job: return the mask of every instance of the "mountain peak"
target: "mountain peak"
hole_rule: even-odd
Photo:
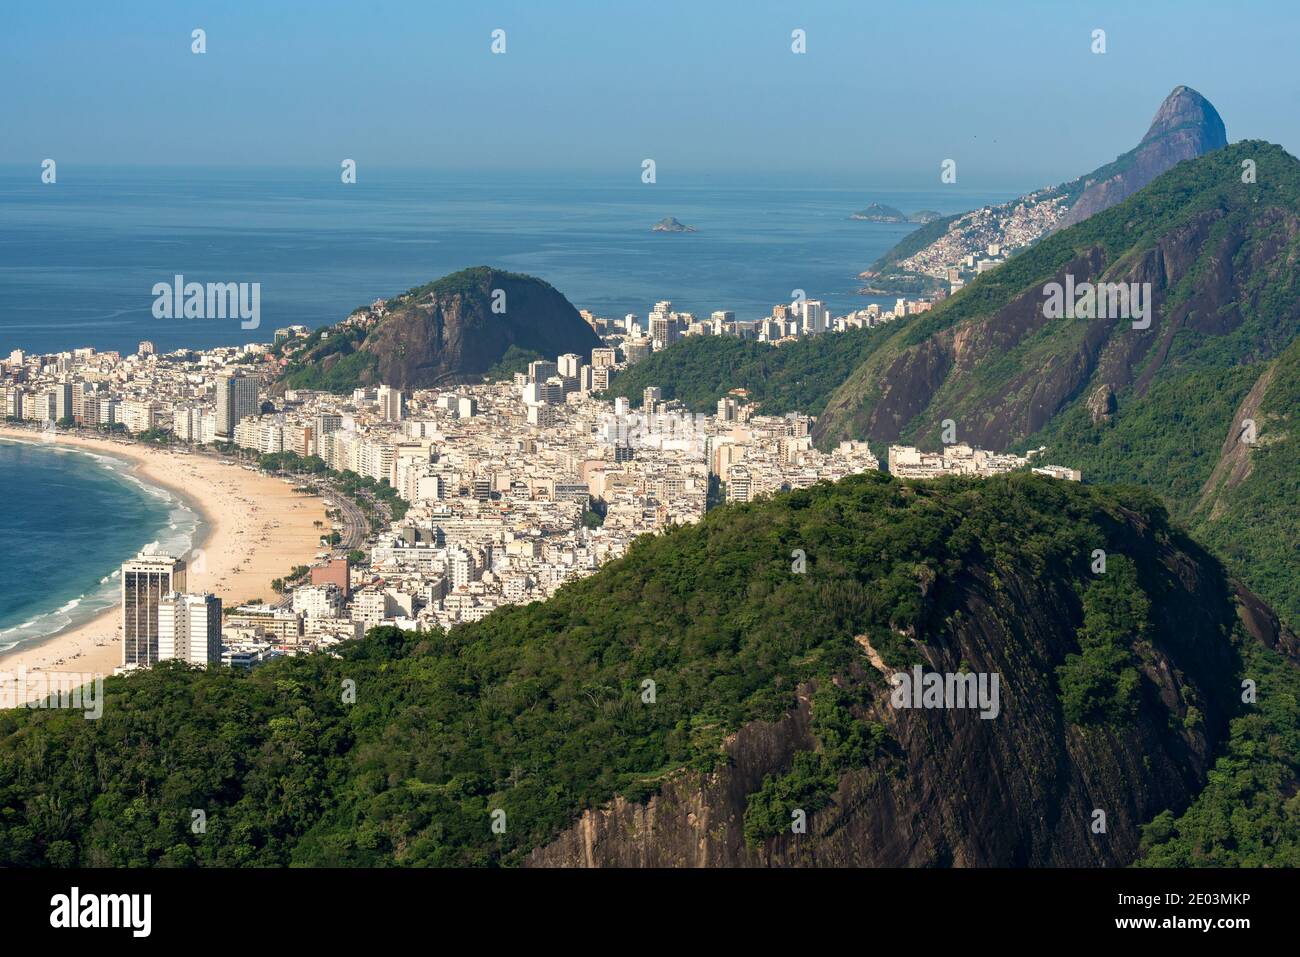
[[[1184,85],[1177,85],[1160,105],[1140,146],[1180,130],[1189,130],[1201,136],[1200,152],[1208,152],[1226,145],[1227,141],[1224,123],[1214,106],[1199,92]]]
[[[1085,189],[1066,215],[1057,223],[1057,230],[1078,224],[1094,214],[1119,203],[1180,162],[1197,158],[1227,145],[1225,126],[1216,109],[1197,90],[1178,84],[1160,105],[1146,134],[1136,147],[1083,179]]]

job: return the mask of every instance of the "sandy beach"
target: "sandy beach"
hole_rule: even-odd
[[[55,443],[108,455],[131,464],[133,473],[146,483],[165,488],[184,499],[202,518],[195,554],[188,559],[187,591],[216,593],[227,607],[257,598],[276,600],[270,582],[286,576],[296,565],[310,564],[322,549],[318,542],[323,530],[312,523],[320,521],[328,528],[322,498],[295,492],[285,481],[253,472],[213,456],[161,450],[100,438],[58,435]],[[109,674],[122,663],[120,604],[93,619],[36,643],[0,654],[0,671],[11,673],[18,670]],[[41,443],[41,436],[0,424],[0,437]],[[142,530],[142,546],[149,532]]]

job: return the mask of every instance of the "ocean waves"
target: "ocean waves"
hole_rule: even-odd
[[[5,439],[0,439],[0,485],[8,491],[0,500],[0,538],[14,543],[11,556],[24,556],[0,569],[0,654],[42,640],[67,629],[79,627],[117,605],[120,593],[120,564],[144,548],[187,557],[192,551],[203,524],[200,515],[177,494],[139,478],[129,462],[102,453],[35,441]]]

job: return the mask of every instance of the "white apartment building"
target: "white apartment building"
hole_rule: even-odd
[[[156,410],[152,402],[141,400],[127,400],[122,403],[121,410],[121,420],[128,432],[133,434],[147,431],[154,427]]]
[[[581,356],[571,353],[559,356],[557,364],[558,374],[562,377],[568,379],[576,379],[579,375],[579,371],[583,365],[583,360]]]
[[[340,589],[334,584],[298,586],[293,592],[293,611],[308,619],[327,618],[336,618],[341,616],[344,603]]]
[[[354,593],[352,607],[352,620],[366,630],[380,625],[389,615],[389,605],[386,593],[372,587]]]
[[[752,478],[749,469],[742,465],[732,465],[727,473],[727,484],[726,497],[728,502],[749,502],[752,497]]]
[[[222,661],[221,637],[222,633],[222,600],[209,593],[203,594],[171,593],[161,600],[158,606],[158,660],[181,660],[193,665],[218,664]]]
[[[796,309],[801,321],[801,330],[804,335],[816,335],[826,331],[829,325],[829,315],[822,301],[816,300],[805,300],[796,304]]]

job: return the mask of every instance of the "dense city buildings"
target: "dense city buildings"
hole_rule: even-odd
[[[591,317],[593,327],[610,344],[610,348],[593,350],[590,366],[593,375],[615,366],[615,346],[622,354],[624,364],[633,364],[685,337],[698,336],[731,336],[782,345],[799,339],[858,328],[871,328],[907,316],[925,312],[934,305],[931,299],[897,299],[891,310],[874,303],[840,316],[834,316],[822,300],[801,298],[792,302],[774,305],[768,316],[755,320],[738,320],[731,310],[716,310],[706,319],[699,319],[692,313],[675,311],[671,300],[657,302],[644,321],[633,313],[617,321]],[[600,391],[605,385],[595,385],[592,391]]]
[[[940,452],[925,452],[911,446],[891,445],[888,451],[888,468],[891,474],[901,478],[934,478],[946,475],[968,475],[985,477],[1029,468],[1032,461],[1042,450],[1031,451],[1025,456],[993,452],[974,448],[964,442],[945,445]],[[1032,467],[1034,473],[1065,480],[1081,481],[1080,471],[1057,466]]]
[[[214,447],[308,474],[293,481],[319,483],[331,516],[316,564],[285,582],[279,595],[224,610],[215,596],[186,594],[183,560],[143,554],[122,566],[124,668],[168,660],[250,667],[275,656],[330,646],[384,623],[411,630],[475,622],[502,605],[540,600],[625,553],[636,537],[697,521],[717,502],[743,502],[881,467],[866,442],[844,442],[825,452],[813,447],[811,415],[766,415],[739,389],[720,398],[711,414],[692,413],[655,386],[645,388],[637,412],[622,397],[609,403],[599,395],[627,365],[688,335],[736,335],[779,344],[885,322],[930,308],[928,301],[899,300],[889,312],[875,306],[837,317],[818,299],[800,299],[755,322],[741,322],[727,309],[701,320],[657,301],[645,322],[632,314],[614,322],[585,314],[605,342],[585,355],[571,353],[532,361],[508,381],[465,383],[408,392],[382,384],[344,394],[276,387],[282,352],[307,332],[299,326],[276,330],[276,344],[159,354],[146,342],[131,356],[82,349],[47,357],[14,352],[0,367],[0,394],[11,417],[134,434],[159,434],[194,449]],[[1030,467],[1030,459],[953,445],[933,454],[897,445],[889,448],[889,468],[899,476],[984,475]],[[370,322],[386,308],[380,300],[348,321]],[[1077,481],[1078,472],[1047,465],[1034,471]]]

